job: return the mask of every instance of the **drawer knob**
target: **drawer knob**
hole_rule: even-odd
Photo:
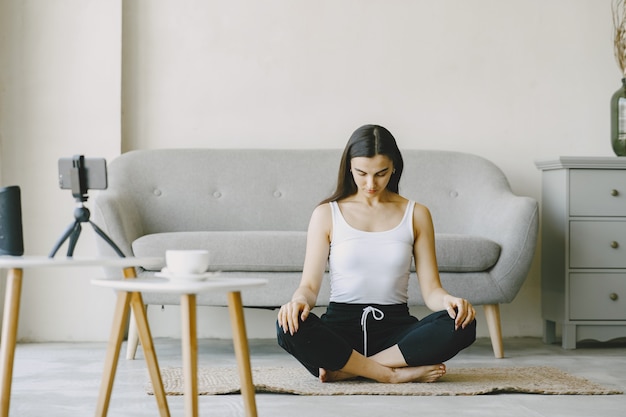
[[[612,189],[611,192],[611,196],[614,196],[615,197],[619,195],[619,191],[615,189]]]
[[[609,298],[613,301],[617,301],[619,297],[617,293],[611,293],[609,296]]]
[[[612,241],[610,245],[612,247],[610,248],[617,249],[619,247],[619,243],[616,241]]]

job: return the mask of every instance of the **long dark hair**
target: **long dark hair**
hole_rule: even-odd
[[[383,155],[388,157],[392,161],[394,170],[387,186],[388,190],[398,194],[399,183],[403,169],[403,160],[395,139],[391,133],[384,127],[377,125],[364,125],[354,131],[347,143],[342,156],[339,169],[337,185],[335,192],[329,197],[320,203],[321,204],[339,200],[354,194],[358,191],[350,171],[352,158],[359,157],[373,157],[377,155]]]

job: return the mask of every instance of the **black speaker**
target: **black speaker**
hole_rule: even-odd
[[[19,186],[0,187],[0,255],[22,256],[24,252],[23,241],[21,206],[21,196]]]

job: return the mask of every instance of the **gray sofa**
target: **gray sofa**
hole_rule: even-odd
[[[298,285],[304,259],[306,232],[310,215],[316,205],[334,190],[341,150],[170,149],[129,151],[108,164],[109,186],[94,199],[93,219],[128,256],[163,256],[167,248],[207,248],[211,254],[211,270],[220,270],[224,276],[262,277],[268,279],[268,286],[242,293],[244,306],[251,307],[275,308],[288,301]],[[442,283],[448,291],[484,307],[495,356],[503,357],[499,311],[499,304],[512,302],[522,285],[534,256],[538,225],[538,209],[535,199],[513,195],[503,172],[492,163],[478,156],[458,152],[427,150],[403,150],[405,168],[400,184],[400,194],[425,204],[431,210],[436,231],[437,253]],[[178,304],[178,297],[146,293],[143,300],[149,305]],[[224,305],[224,296],[205,294],[198,296],[198,305]],[[423,305],[416,279],[411,279],[410,305]],[[320,307],[328,303],[328,282],[327,278],[317,301]],[[152,277],[159,268],[139,269],[138,279]],[[98,239],[99,254],[110,256],[115,253]],[[120,272],[113,270],[106,275],[116,276]]]

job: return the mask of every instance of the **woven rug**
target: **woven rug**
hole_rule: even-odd
[[[395,395],[418,396],[444,396],[475,395],[499,393],[519,393],[553,395],[599,395],[622,394],[622,391],[599,385],[583,378],[577,377],[552,367],[508,367],[486,368],[456,368],[448,369],[448,373],[436,383],[382,384],[363,379],[328,383],[322,383],[303,368],[297,367],[254,367],[253,372],[253,381],[257,393],[285,393],[289,394],[329,396],[334,395]],[[198,373],[198,390],[200,395],[234,394],[240,392],[239,377],[236,367],[221,367],[219,368],[199,368]],[[182,368],[162,368],[161,372],[165,390],[168,395],[183,395],[184,391]],[[148,382],[146,386],[147,393],[153,395],[152,385]]]

